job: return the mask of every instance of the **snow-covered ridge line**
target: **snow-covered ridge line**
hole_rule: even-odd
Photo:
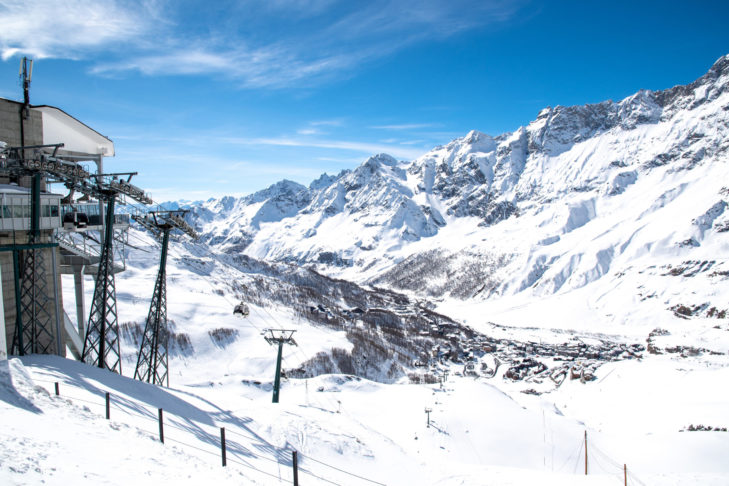
[[[725,265],[724,231],[729,227],[726,187],[729,131],[729,56],[724,56],[694,83],[661,91],[641,91],[618,102],[608,101],[591,105],[545,108],[535,120],[513,132],[493,137],[474,131],[407,163],[382,154],[371,157],[360,166],[333,176],[323,175],[307,187],[285,180],[245,198],[222,198],[191,206],[190,219],[213,249],[233,254],[242,253],[257,258],[311,265],[328,275],[436,296],[440,292],[463,299],[477,299],[525,293],[547,295],[584,286],[630,267],[637,258],[651,257],[659,265],[719,257],[718,265]],[[403,265],[437,249],[433,278],[410,278],[413,283],[402,285]]]

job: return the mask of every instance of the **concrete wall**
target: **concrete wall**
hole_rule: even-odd
[[[22,103],[13,102],[8,100],[0,99],[0,140],[5,142],[12,146],[21,146],[20,125]],[[39,145],[43,143],[42,120],[42,113],[31,110],[29,118],[24,121],[25,145]]]

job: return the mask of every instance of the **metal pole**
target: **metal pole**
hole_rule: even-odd
[[[159,430],[160,440],[163,444],[164,442],[164,437],[163,416],[163,409],[159,407],[158,411],[159,423]]]
[[[109,420],[110,418],[110,393],[108,392],[105,393],[106,405],[106,419]]]
[[[278,351],[276,369],[274,385],[273,394],[273,403],[279,403],[280,377],[282,356],[283,340],[279,340],[278,345]]]
[[[587,441],[587,433],[585,430],[584,435],[585,457],[585,475],[589,474],[588,473],[588,460]]]
[[[49,251],[51,252],[51,261],[53,268],[52,272],[54,292],[55,308],[55,318],[56,329],[57,355],[65,357],[65,352],[64,341],[62,337],[63,330],[61,324],[61,314],[59,293],[58,286],[58,269],[55,248],[51,248]]]
[[[55,382],[55,395],[58,396],[60,395],[59,384],[58,382]]]
[[[32,177],[31,199],[31,226],[30,239],[32,243],[35,243],[40,233],[40,218],[41,200],[40,196],[41,188],[41,177],[39,173],[35,173]]]
[[[293,450],[292,453],[293,476],[293,484],[294,486],[298,486],[298,455],[297,451]]]
[[[98,203],[99,205],[99,217],[101,218],[102,228],[99,233],[101,246],[103,246],[105,233],[106,222],[104,210],[104,204],[102,199],[99,199]],[[103,174],[103,155],[98,155],[95,161],[97,165],[97,174],[99,175]],[[98,186],[101,187],[101,183],[102,179],[99,177],[97,180]]]
[[[23,336],[24,332],[22,320],[21,295],[20,282],[19,254],[19,250],[14,250],[13,253],[14,275],[16,310],[16,330],[18,350],[18,356],[24,356],[24,347]]]
[[[226,456],[226,449],[225,432],[225,428],[221,426],[220,430],[221,438],[221,445],[222,463],[222,467],[226,467],[227,463]]]
[[[85,305],[84,300],[85,296],[84,289],[84,265],[73,265],[76,306],[77,325],[79,337],[84,338],[86,334],[85,315]]]

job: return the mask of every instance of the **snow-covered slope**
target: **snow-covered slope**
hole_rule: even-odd
[[[715,379],[726,380],[727,374],[690,361],[678,366],[670,360],[652,358],[649,363],[628,362],[603,369],[596,387],[573,382],[548,398],[508,392],[469,378],[450,378],[445,385],[383,385],[348,376],[327,376],[284,383],[281,404],[270,404],[270,389],[234,373],[219,377],[215,382],[160,388],[90,366],[52,356],[34,356],[0,362],[0,482],[7,485],[100,483],[105,484],[292,484],[291,450],[298,450],[300,484],[475,485],[620,485],[626,463],[629,484],[722,485],[729,476],[725,459],[729,446],[726,431],[688,431],[689,426],[714,425],[722,419],[729,398],[724,391],[717,400],[706,401],[708,385]],[[221,467],[219,427],[226,428],[227,467]],[[165,443],[158,442],[158,408],[164,409]],[[637,403],[630,396],[647,385],[655,392]],[[588,476],[584,475],[584,433],[588,438]],[[111,394],[110,420],[105,419],[104,393]],[[60,396],[55,396],[53,383],[60,383]],[[430,408],[430,425],[423,412]],[[603,398],[607,393],[615,399],[609,403]],[[663,400],[672,401],[667,410]]]

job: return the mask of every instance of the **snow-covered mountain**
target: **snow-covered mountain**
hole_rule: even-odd
[[[711,261],[711,272],[697,272],[707,285],[726,279],[729,217],[729,56],[724,56],[694,83],[661,91],[641,91],[619,102],[608,101],[592,105],[544,108],[535,120],[511,133],[494,137],[473,131],[408,163],[384,154],[375,155],[353,170],[346,170],[335,176],[323,175],[307,187],[285,180],[248,197],[211,200],[193,207],[191,220],[213,248],[232,254],[242,253],[256,258],[309,265],[329,275],[428,296],[483,300],[492,297],[524,294],[542,296],[581,288],[598,280],[632,272],[674,273],[694,262]],[[722,302],[703,294],[691,302],[669,301],[663,309],[684,305],[699,307],[705,313],[727,300],[721,293]]]

